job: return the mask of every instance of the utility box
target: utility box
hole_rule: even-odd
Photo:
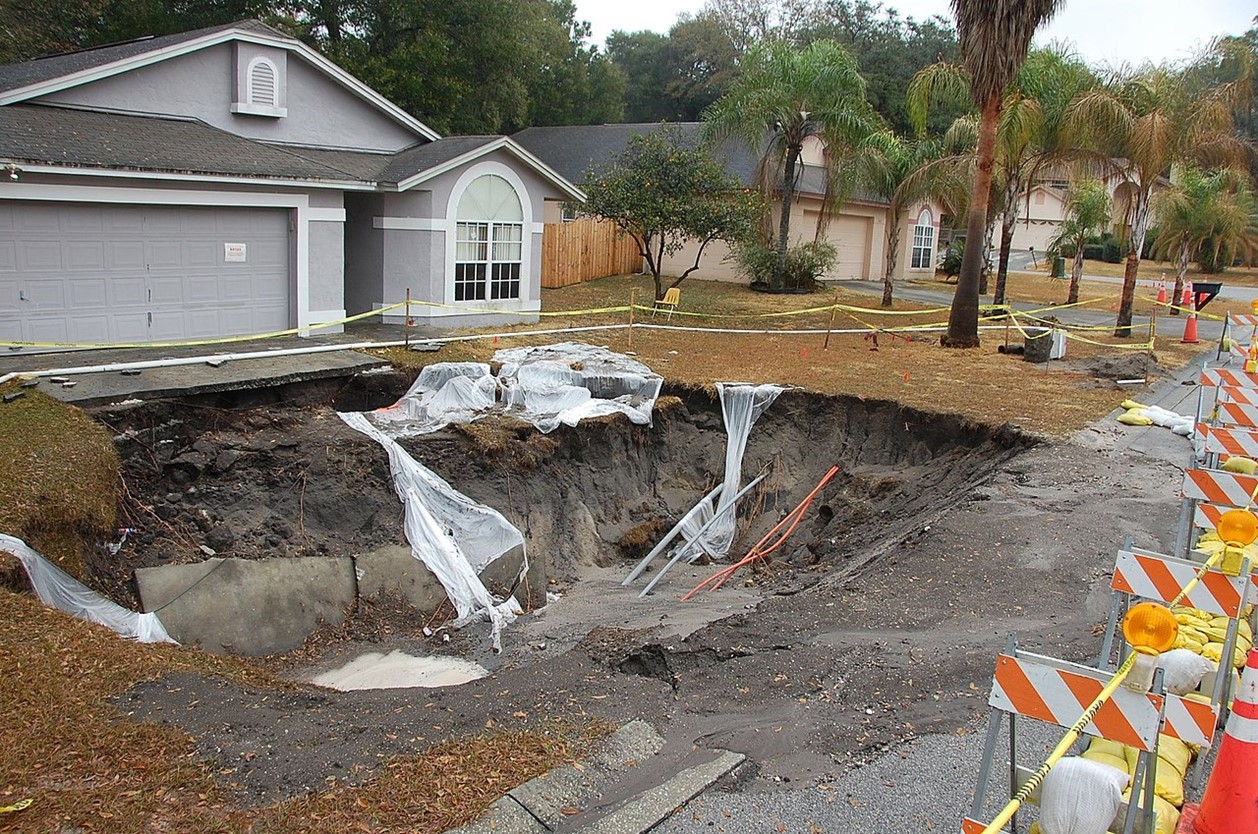
[[[1050,340],[1051,342],[1049,360],[1058,360],[1065,357],[1067,340],[1065,331],[1053,328]]]
[[[1061,278],[1065,276],[1065,257],[1056,257],[1053,261],[1053,263],[1050,277],[1057,278]]]

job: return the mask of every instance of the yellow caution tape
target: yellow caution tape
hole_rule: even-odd
[[[162,348],[224,344],[261,340],[285,336],[337,326],[382,314],[405,306],[405,302],[400,303],[333,321],[322,322],[298,328],[292,328],[260,334],[254,334],[196,340],[134,343],[80,343],[58,342],[0,341],[0,346],[11,347],[67,348],[74,349],[143,348]]]
[[[850,311],[869,315],[906,316],[929,314],[949,311],[949,307],[941,307],[912,310],[890,310],[867,308],[841,304],[829,304],[829,305],[766,313],[726,314],[678,310],[671,311],[671,315],[710,319],[751,319],[788,317],[811,314],[826,313],[833,311],[845,312]],[[644,312],[658,312],[654,306],[636,304],[634,309]]]
[[[0,806],[0,814],[17,812],[23,810],[33,804],[34,799],[29,798],[25,798],[12,805],[6,806]]]

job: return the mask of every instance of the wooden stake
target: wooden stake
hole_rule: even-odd
[[[632,351],[633,347],[633,335],[634,319],[636,303],[636,287],[631,289],[631,296],[629,314],[628,337],[628,349]]]
[[[831,308],[830,315],[825,338],[823,345],[823,350],[828,350],[828,346],[832,329],[835,319],[837,310],[838,298],[837,291]]]
[[[410,330],[412,322],[410,314],[410,288],[407,286],[406,291],[405,322],[404,326],[405,334],[405,345],[408,349],[410,345]]]

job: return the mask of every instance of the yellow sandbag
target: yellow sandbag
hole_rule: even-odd
[[[1148,426],[1153,425],[1153,421],[1142,411],[1138,410],[1128,411],[1116,418],[1118,422],[1128,425],[1135,426]]]
[[[1221,467],[1224,471],[1252,476],[1258,473],[1258,462],[1250,458],[1238,456],[1228,457]]]
[[[1127,398],[1119,406],[1127,410],[1136,409],[1146,409],[1148,406]]]
[[[1238,633],[1248,640],[1252,643],[1253,635],[1252,629],[1248,621],[1244,620],[1240,620],[1238,624]]]
[[[1131,771],[1125,757],[1087,750],[1079,757],[1112,767],[1130,776]]]
[[[1155,828],[1156,834],[1175,834],[1181,814],[1180,810],[1160,796],[1154,796]],[[1123,795],[1123,801],[1130,805],[1131,799],[1131,792],[1130,787]],[[1140,830],[1140,817],[1136,816],[1136,831]],[[1129,809],[1129,813],[1140,814],[1140,809]]]
[[[1031,834],[1042,834],[1042,830],[1038,821],[1032,823],[1028,831]]]
[[[1118,758],[1125,758],[1125,753],[1126,747],[1120,743],[1115,741],[1098,737],[1092,737],[1086,752],[1106,755]]]
[[[1167,744],[1168,741],[1176,743],[1182,747],[1182,743],[1163,734],[1159,738],[1159,754],[1155,770],[1156,794],[1177,807],[1182,807],[1184,800],[1183,786],[1184,772],[1177,769],[1176,761],[1164,758],[1161,754],[1161,748],[1173,746]],[[1127,746],[1124,750],[1130,773],[1135,773],[1139,751]],[[1180,751],[1176,750],[1173,754],[1177,759]],[[1183,752],[1187,753],[1186,747]]]
[[[1181,777],[1186,773],[1191,760],[1191,753],[1186,743],[1179,739],[1165,734],[1159,734],[1158,756],[1168,762],[1177,770]]]

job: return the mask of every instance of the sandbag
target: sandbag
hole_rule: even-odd
[[[1155,772],[1155,789],[1156,795],[1166,800],[1176,807],[1181,807],[1184,802],[1184,777],[1192,754],[1181,740],[1160,733],[1158,747],[1159,747]],[[1125,752],[1130,771],[1134,775],[1139,752],[1136,748],[1127,747]]]
[[[1160,796],[1155,796],[1153,802],[1155,817],[1155,834],[1175,834],[1177,829],[1181,814],[1180,810]],[[1123,795],[1122,799],[1129,804],[1130,813],[1140,814],[1140,809],[1130,809],[1131,793],[1130,787]],[[1122,830],[1117,820],[1113,830]],[[1141,830],[1139,826],[1139,817],[1137,817],[1136,831]],[[1119,820],[1123,819],[1121,814]]]
[[[1246,457],[1238,456],[1232,456],[1222,463],[1222,468],[1224,471],[1252,476],[1258,473],[1258,461]]]
[[[1153,425],[1153,421],[1142,410],[1136,409],[1124,413],[1116,418],[1118,422],[1128,425],[1135,426],[1148,426]]]
[[[1130,775],[1129,765],[1124,757],[1099,752],[1095,752],[1089,749],[1079,757],[1111,767],[1125,774]]]
[[[1122,759],[1125,757],[1125,746],[1118,742],[1108,739],[1097,737],[1092,737],[1089,744],[1087,752],[1107,755]]]
[[[1183,647],[1162,653],[1157,660],[1157,666],[1164,671],[1163,681],[1168,692],[1177,695],[1183,695],[1196,689],[1205,675],[1213,669],[1214,665],[1189,647]]]
[[[1043,834],[1105,834],[1121,803],[1121,794],[1131,777],[1109,766],[1078,757],[1067,757],[1059,761],[1049,772],[1042,785],[1040,806],[1041,812],[1040,824]]]

